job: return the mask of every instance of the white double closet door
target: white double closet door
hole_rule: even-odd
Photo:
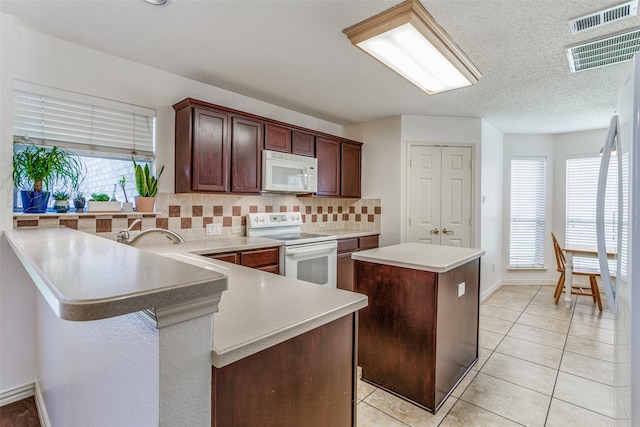
[[[471,247],[472,213],[472,147],[410,145],[409,176],[409,219],[407,229],[407,241],[462,247]]]

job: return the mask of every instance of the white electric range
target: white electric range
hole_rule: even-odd
[[[303,223],[302,215],[298,212],[290,212],[288,213],[251,213],[247,215],[247,236],[269,238],[281,241],[283,245],[280,251],[279,271],[281,275],[291,277],[321,285],[336,288],[337,256],[337,239],[335,235],[326,235],[301,231]]]

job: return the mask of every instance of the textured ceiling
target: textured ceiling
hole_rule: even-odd
[[[617,65],[576,74],[570,74],[564,47],[575,43],[640,25],[640,18],[635,17],[575,36],[571,35],[568,20],[617,4],[621,1],[578,0],[422,0],[423,4],[480,70],[483,76],[476,86],[429,96],[351,45],[342,30],[400,2],[369,0],[209,1],[169,0],[165,6],[152,6],[140,0],[0,0],[0,10],[18,18],[20,25],[85,46],[337,123],[352,124],[405,114],[412,115],[482,117],[505,133],[556,133],[606,127],[615,110],[617,94],[625,65]]]

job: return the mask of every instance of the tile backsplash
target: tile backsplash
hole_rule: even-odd
[[[303,231],[322,231],[347,228],[360,231],[380,231],[381,199],[310,198],[279,194],[260,196],[185,194],[162,193],[158,195],[156,203],[156,213],[88,213],[78,214],[74,212],[63,214],[15,214],[13,220],[14,228],[65,226],[115,240],[120,229],[127,228],[136,218],[141,218],[143,223],[135,225],[134,230],[146,229],[155,227],[174,230],[180,234],[187,240],[195,240],[246,235],[246,214],[257,212],[300,212],[304,220]],[[207,236],[205,230],[206,224],[222,224],[222,235]]]

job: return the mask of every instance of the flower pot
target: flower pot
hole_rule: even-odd
[[[129,202],[122,202],[122,211],[125,212],[133,212],[133,203]]]
[[[81,213],[84,212],[85,205],[85,201],[84,199],[80,200],[76,199],[73,203],[77,213]]]
[[[67,200],[56,200],[53,205],[53,209],[58,213],[65,213],[69,211],[69,201]]]
[[[46,192],[39,192],[33,191],[21,190],[21,197],[23,208],[23,213],[45,213],[47,209],[50,193],[45,191]]]
[[[117,212],[121,211],[121,202],[113,201],[102,201],[88,200],[87,212]]]
[[[146,197],[137,196],[135,199],[136,212],[154,212],[155,201],[156,197]]]

